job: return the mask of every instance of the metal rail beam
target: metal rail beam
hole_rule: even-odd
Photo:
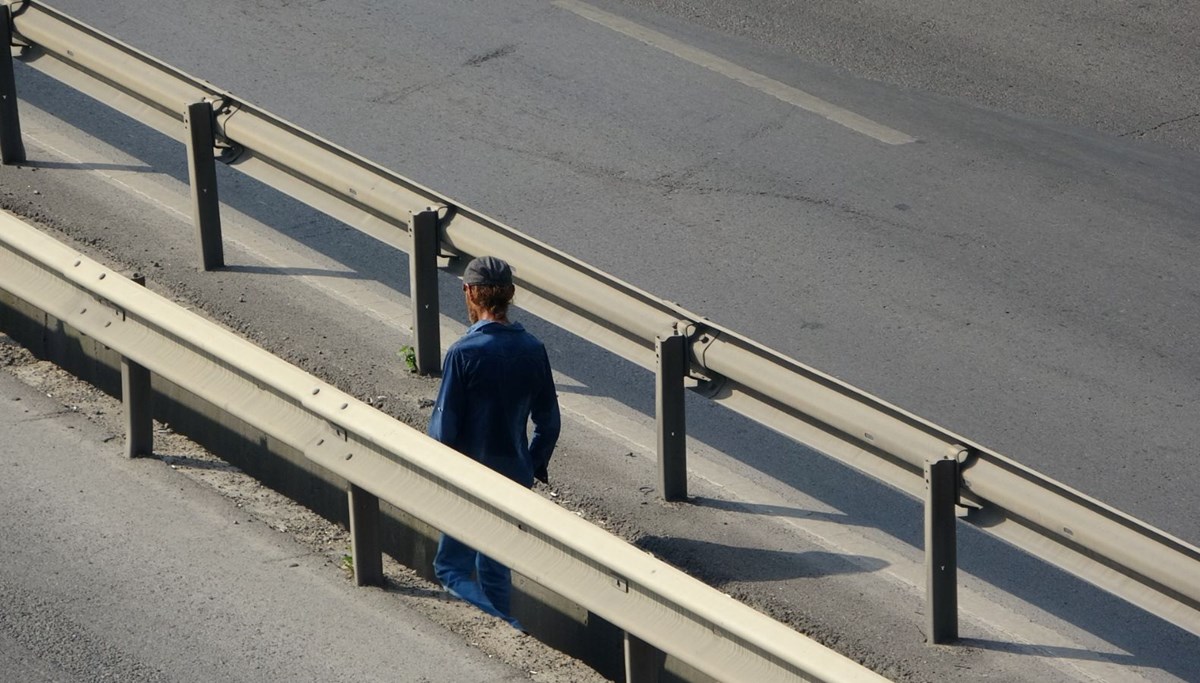
[[[962,499],[977,508],[966,520],[1189,631],[1200,633],[1200,549],[916,416],[632,286],[563,253],[156,60],[42,4],[29,1],[14,22],[18,37],[34,46],[23,58],[30,64],[129,115],[182,140],[181,112],[186,104],[207,99],[218,103],[217,140],[236,152],[226,160],[248,174],[400,250],[409,251],[408,216],[428,206],[446,206],[441,248],[463,257],[494,254],[514,264],[521,293],[518,305],[650,370],[656,369],[655,341],[660,330],[682,323],[710,333],[706,343],[694,334],[689,353],[694,374],[710,377],[719,388],[712,398],[761,423],[920,498],[925,457],[961,443],[971,455],[961,466]]]
[[[309,460],[351,483],[361,531],[369,533],[371,497],[377,497],[492,556],[523,575],[601,616],[648,646],[666,652],[717,680],[866,682],[886,679],[705,585],[553,503],[256,346],[106,269],[8,214],[0,212],[0,287],[240,420],[304,454]],[[363,554],[372,541],[364,535]]]

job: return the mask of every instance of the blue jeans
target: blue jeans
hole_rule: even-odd
[[[519,630],[524,630],[520,623],[510,615],[511,587],[511,570],[454,538],[442,534],[433,564],[435,574],[445,589],[451,594],[476,606],[483,611],[506,621]],[[476,578],[472,578],[473,571]]]

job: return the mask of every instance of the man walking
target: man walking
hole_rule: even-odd
[[[510,266],[498,258],[486,256],[471,260],[463,276],[463,286],[471,327],[448,351],[443,366],[442,382],[427,432],[430,436],[528,488],[537,480],[548,482],[547,467],[560,431],[560,413],[546,350],[540,341],[506,316],[515,290]],[[523,630],[510,611],[511,572],[507,567],[443,533],[434,561],[435,574],[448,592]],[[527,438],[527,426],[531,418],[534,426],[532,439]]]

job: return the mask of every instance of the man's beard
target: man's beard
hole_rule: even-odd
[[[469,324],[474,325],[479,319],[479,308],[473,304],[469,293],[464,287],[464,300],[468,314]]]

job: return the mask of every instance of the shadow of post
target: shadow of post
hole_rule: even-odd
[[[716,587],[732,582],[765,582],[838,575],[875,572],[890,566],[886,561],[872,557],[816,551],[795,552],[736,546],[676,537],[647,536],[636,541],[638,546],[673,565],[684,568],[705,582]]]

